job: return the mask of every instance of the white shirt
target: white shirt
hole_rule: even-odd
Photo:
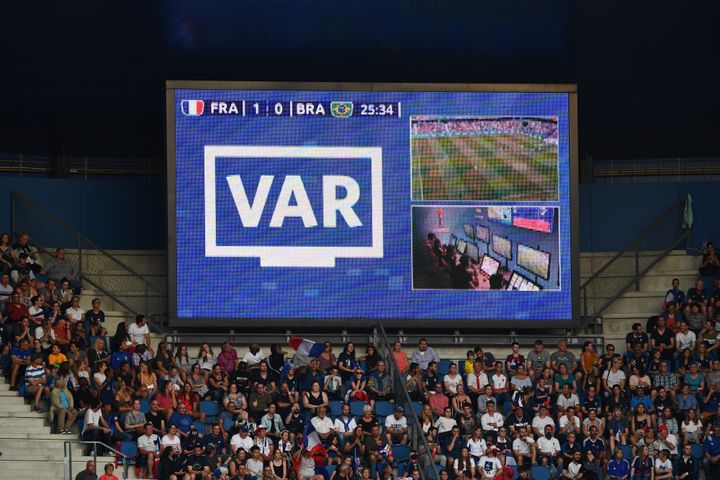
[[[503,426],[504,423],[503,416],[497,412],[493,414],[485,413],[481,418],[481,426],[484,432],[490,430],[494,431],[498,431],[499,427]],[[495,426],[489,424],[491,423],[495,423]]]
[[[323,418],[316,416],[311,419],[311,423],[319,435],[320,434],[326,434],[333,430],[334,426],[333,422],[330,418],[326,416]]]
[[[506,388],[507,381],[507,377],[503,374],[493,374],[491,378],[492,383],[495,390],[502,389]]]
[[[266,356],[261,348],[256,354],[253,354],[249,351],[244,354],[242,361],[245,361],[248,365],[259,364],[260,361],[266,358]]]
[[[245,450],[248,454],[253,445],[253,439],[249,435],[244,438],[241,437],[239,433],[236,433],[231,439],[231,446],[236,450],[241,448]]]
[[[334,424],[334,428],[336,432],[340,433],[353,432],[357,425],[356,421],[352,416],[350,417],[346,427],[345,423],[343,423],[343,418],[344,417],[340,416],[335,419]]]
[[[676,341],[676,347],[678,351],[691,348],[693,343],[696,341],[696,335],[693,331],[688,330],[687,334],[683,334],[682,332],[678,332],[675,337]]]
[[[531,453],[531,445],[535,444],[534,439],[528,435],[524,438],[517,438],[513,441],[512,446],[513,451],[517,451],[521,454],[527,454]]]
[[[443,382],[447,382],[448,387],[449,391],[453,394],[457,394],[457,386],[462,383],[462,377],[460,374],[456,374],[454,378],[448,375],[444,375]]]
[[[558,406],[566,409],[571,406],[575,407],[579,404],[579,400],[576,394],[572,393],[569,398],[562,394],[558,396],[557,403]]]
[[[476,441],[471,437],[470,437],[467,442],[466,446],[468,447],[470,455],[476,457],[480,457],[484,455],[487,449],[487,445],[484,439],[482,437]]]
[[[672,471],[673,468],[672,463],[669,458],[664,461],[662,461],[659,457],[655,459],[655,469],[668,470]]]
[[[246,465],[252,473],[261,477],[264,466],[264,462],[261,460],[257,460],[254,458],[250,458],[246,461]]]
[[[78,307],[77,310],[71,307],[66,309],[66,315],[69,313],[73,321],[78,321],[82,320],[82,317],[85,312],[82,308]]]
[[[404,415],[398,419],[393,414],[385,418],[385,425],[386,431],[389,431],[391,433],[397,433],[403,430],[407,429],[407,419]]]
[[[452,418],[448,418],[443,416],[444,417],[439,417],[436,421],[434,425],[438,430],[438,434],[447,432],[452,430],[453,427],[457,425],[456,420]]]
[[[478,463],[478,467],[484,470],[486,475],[490,478],[493,478],[502,467],[500,460],[496,457],[482,456]]]
[[[580,432],[580,422],[579,417],[575,416],[574,416],[572,420],[572,427],[574,427],[574,430],[572,429],[568,430],[570,431]],[[564,415],[560,418],[559,422],[559,426],[561,429],[568,425],[570,421],[567,416],[568,415]],[[543,430],[544,432],[544,428],[543,426]]]
[[[102,416],[102,412],[100,408],[95,413],[90,407],[86,411],[84,418],[84,425],[83,434],[87,429],[90,424],[96,426],[100,426],[100,419]]]
[[[582,463],[580,463],[570,462],[567,467],[567,470],[569,474],[570,474],[572,478],[577,478],[578,474],[579,474],[581,469],[582,469]]]
[[[620,384],[621,380],[626,379],[626,376],[622,369],[619,369],[616,373],[609,369],[603,373],[603,379],[606,379],[609,387]]]
[[[546,426],[549,425],[554,428],[555,424],[552,418],[548,414],[544,419],[537,416],[533,419],[532,424],[533,431],[540,432],[539,435],[543,435]]]
[[[488,378],[485,372],[481,372],[478,376],[474,372],[466,375],[466,382],[469,388],[471,387],[477,390],[482,390],[489,383]]]
[[[657,442],[663,446],[663,448],[667,448],[670,452],[671,455],[678,455],[678,440],[675,434],[669,434],[664,442],[662,439],[658,438]],[[670,449],[667,443],[670,443],[674,445],[674,449]]]
[[[560,452],[561,448],[558,440],[555,438],[548,439],[543,436],[536,441],[538,450],[543,453],[548,453],[554,455]]]
[[[141,327],[136,324],[138,323],[132,323],[128,329],[128,333],[130,337],[135,343],[140,344],[145,344],[145,335],[149,334],[149,328],[147,324],[146,324]]]
[[[49,348],[52,344],[55,339],[55,335],[54,330],[50,329],[47,339],[42,342],[43,348]],[[41,339],[44,335],[44,330],[42,326],[38,326],[35,330],[35,339]]]
[[[471,467],[471,471],[475,469],[476,467],[476,465],[474,459],[470,458],[469,460]],[[458,470],[459,460],[460,459],[455,459],[453,463],[453,468],[454,470]]]
[[[180,437],[176,435],[171,439],[168,435],[164,435],[161,440],[161,445],[163,449],[168,446],[171,446],[176,453],[182,453]]]
[[[138,437],[137,443],[138,449],[143,449],[148,451],[157,452],[159,451],[158,444],[158,436],[155,434],[151,434],[149,437],[145,434]]]

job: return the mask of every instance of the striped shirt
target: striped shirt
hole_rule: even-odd
[[[43,366],[33,367],[31,366],[26,369],[25,374],[25,381],[26,385],[30,386],[30,380],[37,381],[41,379],[45,376],[45,372]]]

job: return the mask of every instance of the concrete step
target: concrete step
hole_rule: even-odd
[[[12,417],[12,416],[0,418],[0,427],[22,427],[22,431],[27,431],[28,428],[33,428],[37,427],[49,430],[50,427],[46,425],[44,416],[40,416],[40,414],[36,417]],[[38,433],[44,433],[44,430]]]
[[[31,411],[31,406],[23,403],[17,404],[12,404],[4,402],[0,406],[0,415],[4,413],[27,412]]]
[[[616,300],[606,309],[604,313],[611,314],[629,314],[633,315],[642,312],[654,311],[656,315],[661,312],[665,296],[661,293],[655,293],[648,295],[643,292],[636,292],[640,295],[628,295],[621,297]]]

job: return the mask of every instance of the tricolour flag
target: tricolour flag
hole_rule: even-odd
[[[327,451],[322,444],[319,436],[312,424],[309,421],[304,428],[303,437],[303,442],[304,446],[311,454],[316,461],[316,466],[323,466],[327,455]],[[318,459],[323,462],[319,464]]]
[[[199,116],[203,114],[204,110],[204,100],[182,100],[181,105],[182,113],[187,116]]]
[[[324,348],[324,343],[317,343],[311,340],[300,337],[295,336],[291,336],[288,345],[300,354],[308,356],[306,357],[314,358],[318,356],[323,352]]]

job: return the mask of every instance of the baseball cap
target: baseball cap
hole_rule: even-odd
[[[241,425],[240,427],[240,431],[247,432],[249,432],[249,429],[247,425]]]
[[[660,425],[658,429],[658,431],[668,431],[668,427],[665,425]]]
[[[398,406],[394,407],[394,412],[404,413],[404,408],[401,406]]]

